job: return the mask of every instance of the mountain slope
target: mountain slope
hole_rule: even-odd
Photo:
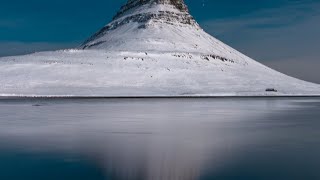
[[[275,71],[259,63],[228,46],[203,31],[193,18],[182,0],[129,0],[127,4],[123,6],[111,22],[91,37],[77,49],[37,53],[24,56],[0,58],[0,95],[5,96],[150,96],[263,96],[320,95],[320,86],[290,77]]]

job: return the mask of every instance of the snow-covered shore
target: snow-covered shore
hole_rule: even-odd
[[[293,96],[320,95],[320,86],[290,77],[275,71],[249,59],[241,61],[233,61],[223,60],[202,54],[188,53],[182,53],[136,52],[106,52],[102,50],[63,50],[65,51],[43,52],[22,56],[8,57],[0,59],[0,96],[47,97],[153,97],[183,96],[187,97],[212,96]],[[278,92],[267,92],[266,89],[273,89]]]

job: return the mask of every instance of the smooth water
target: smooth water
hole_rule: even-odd
[[[234,98],[202,99],[23,99],[0,99],[0,180],[65,180],[98,180],[102,179],[119,180],[207,180],[213,179],[222,180],[248,180],[263,179],[267,180],[320,179],[320,98],[314,98]]]

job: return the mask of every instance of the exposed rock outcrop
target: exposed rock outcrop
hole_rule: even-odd
[[[139,28],[146,28],[150,25],[156,23],[164,23],[174,25],[188,25],[200,28],[198,24],[190,14],[188,9],[186,5],[183,0],[129,0],[125,5],[121,7],[117,14],[114,16],[113,21],[108,24],[82,44],[83,49],[89,48],[102,43],[101,41],[93,43],[89,43],[103,36],[108,32],[114,30],[123,25],[127,24],[131,22],[135,22],[140,24]]]

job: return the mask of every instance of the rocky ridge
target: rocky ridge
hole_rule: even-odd
[[[200,29],[199,25],[189,13],[189,11],[183,0],[129,0],[125,5],[121,7],[117,14],[113,18],[113,20],[99,31],[92,36],[81,45],[81,49],[87,49],[105,42],[89,43],[103,36],[109,32],[129,23],[139,23],[139,29],[144,29],[153,24],[165,23],[171,25],[189,25],[194,27]]]

